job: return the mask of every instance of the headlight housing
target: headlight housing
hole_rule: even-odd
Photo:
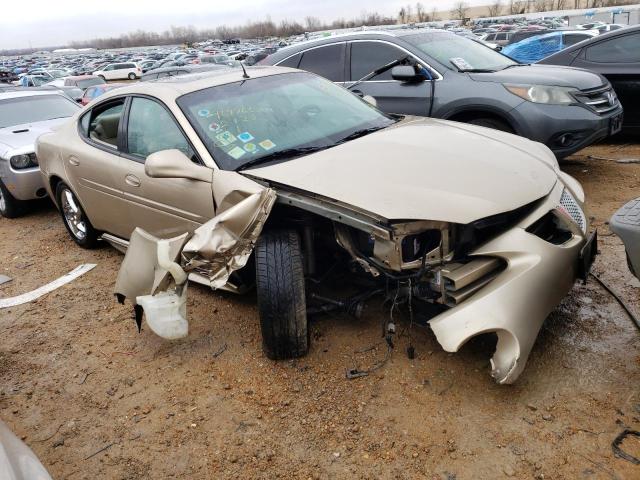
[[[517,85],[505,84],[504,87],[510,92],[527,101],[534,103],[560,105],[567,105],[577,102],[571,93],[577,92],[576,88],[569,87],[565,87],[538,85]]]
[[[30,168],[38,166],[38,162],[35,153],[30,153],[28,154],[24,154],[12,156],[10,159],[11,166],[15,169],[23,169]]]

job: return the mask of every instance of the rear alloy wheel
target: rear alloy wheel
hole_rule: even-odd
[[[136,74],[132,72],[128,74],[129,81],[130,80],[135,80],[136,78]]]
[[[256,286],[264,353],[269,359],[278,360],[301,357],[307,353],[309,348],[309,335],[306,311],[305,289],[301,247],[298,233],[292,230],[276,230],[262,233],[258,240],[255,250],[256,274]]]
[[[501,120],[492,118],[478,118],[467,121],[467,123],[475,125],[489,128],[509,133],[514,133],[513,129],[505,122]]]
[[[61,182],[56,189],[56,197],[64,224],[70,235],[79,246],[89,249],[93,248],[97,245],[98,235],[92,226],[74,194],[68,186]]]
[[[6,218],[16,218],[20,216],[24,213],[25,207],[25,203],[15,198],[8,190],[1,179],[0,182],[0,215]]]

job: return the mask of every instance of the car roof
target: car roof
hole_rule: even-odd
[[[422,27],[416,28],[409,28],[382,30],[356,30],[324,37],[311,39],[306,41],[293,44],[280,49],[276,52],[268,57],[277,62],[300,51],[313,47],[336,42],[336,41],[353,39],[356,40],[362,40],[371,37],[384,37],[399,38],[419,34],[440,34],[458,37],[460,36],[446,30]]]
[[[144,94],[153,96],[162,100],[166,103],[173,102],[176,98],[185,94],[204,89],[245,80],[242,68],[224,68],[219,70],[209,70],[205,72],[191,73],[142,82],[128,84],[124,87],[105,94],[101,97],[105,99],[130,94]],[[245,68],[250,78],[260,78],[275,75],[300,72],[300,70],[284,67],[259,66]]]

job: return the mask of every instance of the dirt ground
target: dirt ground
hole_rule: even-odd
[[[239,478],[497,479],[507,477],[545,479],[640,479],[640,466],[614,457],[610,443],[625,427],[640,430],[640,347],[638,331],[613,298],[594,281],[578,285],[546,321],[522,376],[514,386],[498,386],[490,379],[488,361],[495,346],[488,340],[473,341],[457,354],[444,353],[427,327],[414,327],[415,360],[406,357],[407,337],[396,338],[396,347],[386,365],[369,376],[353,380],[345,379],[346,368],[370,366],[385,356],[379,330],[384,313],[380,305],[371,302],[360,321],[341,314],[313,319],[311,353],[301,360],[274,363],[263,356],[254,294],[238,297],[191,285],[189,302],[190,334],[182,341],[166,342],[145,328],[137,334],[130,307],[117,304],[111,292],[123,255],[108,247],[86,252],[71,242],[56,211],[45,202],[23,219],[0,219],[1,272],[15,279],[0,287],[0,297],[17,295],[38,287],[84,263],[97,263],[95,270],[33,303],[0,311],[0,416],[36,453],[55,479]],[[619,206],[640,194],[640,163],[617,163],[617,159],[640,158],[640,147],[621,142],[589,148],[565,162],[563,168],[583,182],[589,199],[590,214],[601,235],[599,256],[593,270],[621,294],[636,312],[640,312],[640,283],[628,273],[620,240],[611,234],[605,222]],[[640,457],[640,441],[629,439],[622,444],[625,450]]]

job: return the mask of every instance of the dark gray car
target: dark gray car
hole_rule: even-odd
[[[610,81],[625,111],[623,129],[625,133],[636,134],[640,133],[640,25],[616,30],[596,37],[563,50],[540,61],[539,64],[554,65],[564,65],[583,68],[599,73]]]
[[[612,91],[610,83],[601,75],[580,69],[520,64],[477,42],[444,31],[419,29],[400,31],[367,31],[330,37],[287,47],[264,59],[261,64],[286,66],[311,71],[343,85],[359,95],[369,95],[375,98],[379,107],[385,112],[433,117],[465,122],[511,132],[545,144],[560,158],[571,154],[618,131],[622,120],[622,108]],[[396,65],[360,82],[356,82],[384,65]]]

